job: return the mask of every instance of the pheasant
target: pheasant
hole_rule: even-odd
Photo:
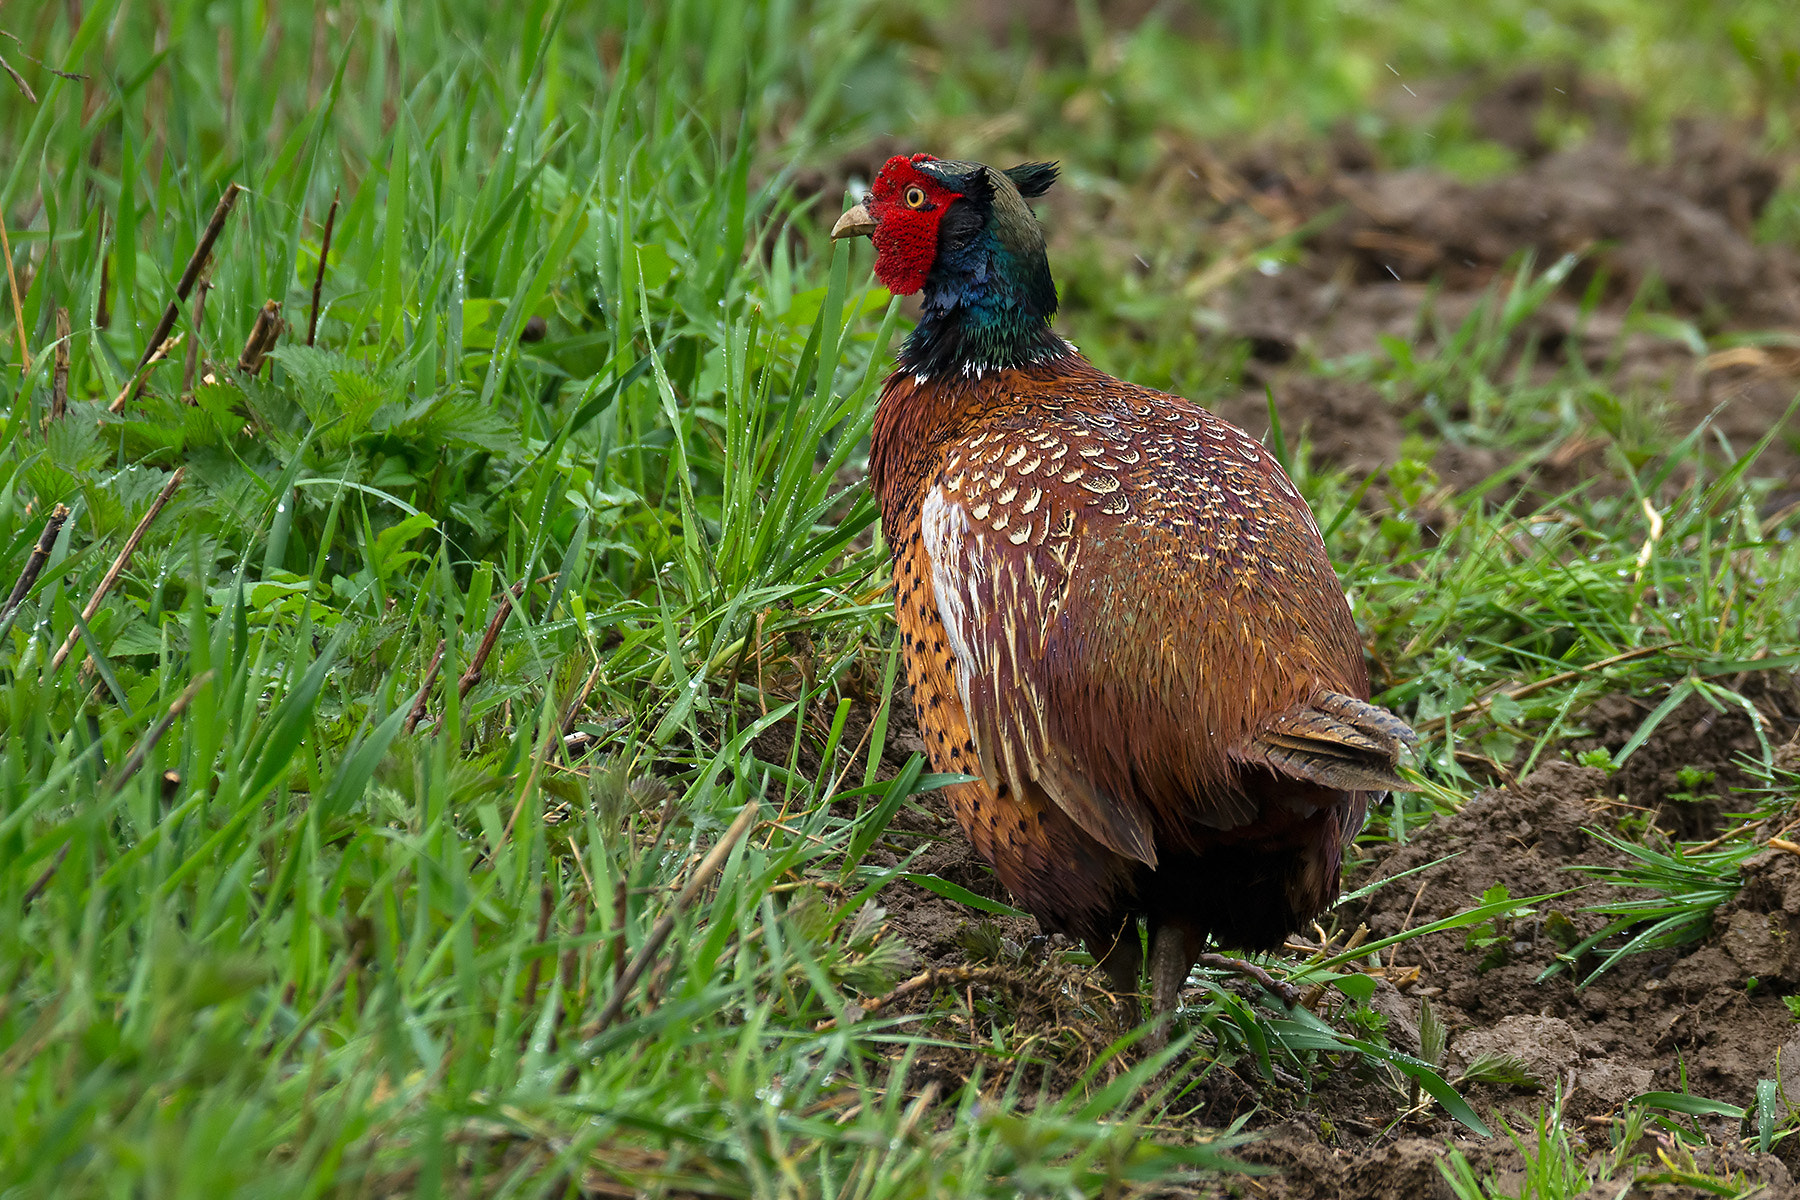
[[[1337,898],[1343,845],[1360,829],[1370,802],[1406,785],[1395,769],[1414,733],[1393,713],[1371,704],[1361,642],[1310,509],[1274,458],[1249,436],[1190,401],[1104,375],[1049,326],[1058,304],[1042,230],[1027,203],[1055,182],[1056,164],[1031,162],[1006,170],[919,154],[889,159],[865,199],[838,219],[831,237],[870,236],[878,279],[894,294],[922,293],[922,313],[881,393],[871,436],[870,471],[891,550],[904,663],[933,770],[974,777],[947,789],[957,822],[1003,884],[1048,930],[1082,938],[1119,992],[1136,996],[1145,966],[1137,920],[1148,930],[1152,1014],[1170,1014],[1209,938],[1223,948],[1272,949]]]

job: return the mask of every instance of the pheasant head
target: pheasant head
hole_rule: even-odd
[[[876,276],[896,295],[922,294],[921,320],[900,354],[903,369],[926,376],[957,368],[967,373],[1027,365],[1068,352],[1067,344],[1050,332],[1049,322],[1057,307],[1056,290],[1049,271],[1043,231],[1026,201],[1044,193],[1058,176],[1054,163],[1027,163],[1003,171],[977,163],[950,161],[919,154],[892,157],[879,172],[867,197],[838,220],[832,237],[869,236],[876,248]]]

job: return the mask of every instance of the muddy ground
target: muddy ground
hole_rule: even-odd
[[[1545,383],[1579,365],[1647,421],[1681,434],[1710,419],[1714,458],[1748,450],[1787,412],[1800,382],[1800,254],[1756,241],[1755,225],[1788,167],[1756,156],[1747,130],[1692,123],[1678,128],[1669,162],[1652,166],[1634,160],[1621,140],[1600,133],[1570,148],[1529,160],[1518,172],[1471,184],[1423,170],[1379,171],[1356,143],[1335,146],[1322,174],[1295,176],[1315,163],[1277,156],[1268,162],[1203,160],[1208,189],[1261,211],[1274,229],[1325,219],[1296,264],[1241,274],[1221,303],[1225,326],[1252,348],[1241,392],[1218,405],[1222,413],[1260,436],[1268,431],[1267,390],[1272,388],[1285,430],[1304,429],[1318,460],[1357,472],[1378,473],[1399,459],[1406,434],[1420,434],[1436,442],[1433,465],[1447,484],[1476,485],[1525,448],[1457,434],[1468,408],[1432,411],[1429,397],[1371,383],[1353,366],[1359,356],[1386,359],[1383,338],[1411,342],[1422,359],[1449,341],[1480,304],[1505,291],[1527,250],[1539,273],[1571,252],[1580,257],[1561,288],[1512,331],[1502,378],[1527,358],[1525,379]],[[1609,470],[1593,429],[1562,430],[1557,445],[1529,447],[1541,460],[1530,476],[1533,491],[1550,497]],[[1764,453],[1757,472],[1780,481],[1770,503],[1778,507],[1800,498],[1800,430],[1788,429]],[[1715,344],[1766,331],[1789,335],[1785,344],[1737,345],[1701,355],[1695,333]]]
[[[1250,348],[1241,388],[1218,408],[1259,436],[1268,430],[1265,387],[1272,390],[1289,437],[1302,430],[1318,460],[1368,474],[1387,470],[1411,433],[1425,436],[1443,482],[1473,486],[1524,452],[1538,460],[1519,486],[1546,498],[1586,480],[1606,487],[1605,439],[1565,429],[1557,446],[1509,446],[1443,436],[1442,423],[1468,414],[1424,414],[1423,399],[1346,367],[1395,336],[1430,351],[1532,250],[1539,268],[1572,250],[1583,256],[1566,281],[1513,335],[1509,361],[1546,380],[1578,363],[1671,432],[1712,419],[1716,454],[1748,448],[1785,414],[1800,384],[1800,255],[1756,240],[1755,222],[1791,165],[1758,158],[1750,131],[1695,124],[1678,129],[1666,162],[1647,166],[1626,151],[1617,99],[1541,73],[1506,81],[1474,106],[1479,128],[1520,155],[1518,171],[1473,184],[1422,171],[1386,171],[1352,138],[1323,147],[1236,156],[1171,142],[1164,170],[1198,215],[1197,237],[1311,230],[1279,271],[1245,270],[1207,299],[1211,320]],[[1478,1110],[1521,1128],[1559,1085],[1572,1134],[1603,1152],[1621,1102],[1649,1090],[1678,1090],[1753,1107],[1757,1080],[1780,1078],[1800,1104],[1800,1030],[1783,999],[1800,991],[1800,853],[1769,849],[1745,864],[1743,892],[1719,910],[1710,936],[1690,946],[1630,956],[1583,988],[1566,972],[1538,981],[1563,947],[1601,924],[1583,908],[1605,889],[1566,868],[1626,861],[1592,832],[1651,822],[1681,838],[1706,837],[1732,826],[1742,754],[1757,747],[1747,715],[1692,703],[1676,712],[1614,777],[1573,763],[1580,750],[1621,747],[1649,710],[1645,701],[1619,695],[1585,713],[1565,756],[1421,829],[1405,845],[1371,848],[1350,874],[1349,888],[1435,862],[1342,912],[1338,928],[1385,936],[1460,911],[1497,883],[1517,897],[1566,892],[1501,930],[1498,944],[1472,950],[1462,929],[1407,943],[1386,961],[1374,1005],[1395,1048],[1416,1052],[1423,1003],[1448,1027],[1451,1076],[1486,1051],[1522,1058],[1531,1081],[1463,1088]],[[1347,1066],[1304,1087],[1242,1067],[1215,1073],[1190,1095],[1192,1124],[1217,1128],[1241,1117],[1263,1137],[1239,1153],[1276,1173],[1201,1186],[1199,1192],[1288,1198],[1451,1196],[1436,1166],[1448,1141],[1516,1192],[1524,1159],[1505,1138],[1474,1139],[1435,1109],[1403,1117],[1405,1098],[1372,1071]],[[929,967],[1011,964],[1019,970],[1010,997],[984,1001],[975,986],[962,987],[964,1033],[1002,1010],[1044,1039],[1047,1083],[1066,1086],[1109,1034],[1079,1014],[1098,1005],[1092,975],[1064,965],[1030,920],[980,917],[924,889],[900,884],[883,893],[891,926]],[[935,800],[901,815],[890,838],[893,852],[927,844],[915,867],[997,900],[1005,897]],[[1792,1195],[1800,1175],[1800,1137],[1763,1156],[1742,1148],[1736,1121],[1713,1121],[1714,1145],[1691,1165],[1766,1185],[1768,1196]],[[1776,743],[1800,733],[1800,691],[1787,675],[1744,681]],[[1767,451],[1757,471],[1776,480],[1770,510],[1800,501],[1800,437],[1788,430]],[[1580,107],[1593,133],[1579,145],[1555,150],[1539,138],[1545,104]],[[1700,353],[1675,321],[1713,338],[1734,331],[1779,331],[1796,340]],[[974,1051],[925,1057],[919,1076],[959,1085],[978,1061]],[[1706,1195],[1696,1188],[1669,1183],[1638,1187],[1631,1196]],[[1056,236],[1107,224],[1107,212],[1090,210]],[[1653,328],[1631,318],[1635,306],[1672,318]],[[1697,797],[1683,767],[1714,773]],[[1667,1139],[1639,1147],[1681,1156]],[[1800,744],[1783,753],[1800,770]]]

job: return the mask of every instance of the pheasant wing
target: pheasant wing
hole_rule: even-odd
[[[1157,859],[1150,812],[1138,799],[1102,791],[1077,756],[1057,735],[1044,673],[1046,662],[1072,652],[1052,635],[1066,591],[1068,563],[1053,553],[1030,547],[1030,521],[1011,532],[971,523],[967,509],[939,489],[931,491],[921,509],[921,535],[930,561],[937,606],[956,664],[956,682],[987,784],[994,789],[1003,781],[1019,793],[1036,787],[1088,834],[1116,853],[1155,867]]]
[[[1403,788],[1394,770],[1407,730],[1397,718],[1350,695],[1368,688],[1361,643],[1317,527],[1298,491],[1274,461],[1241,431],[1174,397],[1129,387],[1098,375],[1078,390],[1032,392],[1012,424],[998,423],[953,445],[920,507],[920,532],[971,735],[989,784],[1036,785],[1085,832],[1117,853],[1154,866],[1157,834],[1179,840],[1196,830],[1243,831],[1267,816],[1270,793],[1242,768],[1254,764],[1298,782],[1354,794]]]

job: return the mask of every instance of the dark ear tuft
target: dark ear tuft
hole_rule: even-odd
[[[1005,170],[1004,174],[1011,180],[1025,199],[1035,198],[1044,194],[1057,179],[1059,172],[1057,162],[1038,162],[1021,164]]]

